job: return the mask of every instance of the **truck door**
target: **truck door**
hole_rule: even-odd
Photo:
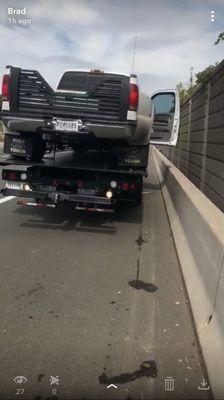
[[[175,146],[178,138],[179,127],[180,117],[180,105],[179,94],[178,90],[175,89],[171,90],[161,90],[154,93],[151,97],[153,103],[154,109],[153,132],[152,130],[150,142],[151,144],[168,145]]]

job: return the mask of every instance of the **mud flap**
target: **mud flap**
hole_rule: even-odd
[[[36,135],[14,134],[7,134],[6,132],[4,140],[4,153],[9,154],[13,156],[36,159],[38,160],[42,158],[44,154],[45,150],[45,144],[39,136],[40,135]]]
[[[149,149],[149,145],[146,145],[142,146],[131,146],[125,149],[118,152],[118,165],[123,167],[126,166],[134,167],[147,168],[148,163]]]

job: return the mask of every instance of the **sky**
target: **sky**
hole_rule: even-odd
[[[53,88],[56,88],[62,74],[65,70],[89,70],[97,67],[107,72],[131,74],[135,39],[137,34],[134,68],[133,72],[137,74],[142,90],[150,94],[157,90],[175,88],[178,82],[189,83],[191,66],[195,74],[211,64],[221,61],[224,57],[224,42],[215,47],[214,43],[219,33],[224,31],[224,0],[45,0],[1,0],[0,31],[0,75],[4,74],[5,66],[9,65],[38,70]],[[18,10],[26,8],[26,15],[18,14],[12,15],[8,13],[8,7]],[[25,25],[19,24],[19,20],[31,20]],[[211,11],[214,11],[214,22],[211,22]],[[17,22],[12,24],[12,17]]]

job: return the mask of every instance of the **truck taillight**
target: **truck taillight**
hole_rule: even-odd
[[[138,86],[135,84],[131,83],[130,85],[129,100],[129,110],[136,111],[138,107],[138,103],[139,95]]]
[[[9,76],[10,75],[6,74],[3,76],[2,85],[2,96],[6,98],[7,99],[8,99],[9,93]]]
[[[14,181],[15,181],[17,177],[15,172],[10,172],[8,175],[8,179]]]
[[[83,182],[81,181],[77,181],[77,186],[78,188],[82,188],[83,186]]]
[[[129,183],[127,182],[123,182],[125,183],[121,183],[121,186],[122,190],[129,190]]]

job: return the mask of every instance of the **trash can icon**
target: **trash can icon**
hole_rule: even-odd
[[[175,389],[175,379],[172,377],[167,377],[164,379],[164,383],[165,391],[174,391]]]

